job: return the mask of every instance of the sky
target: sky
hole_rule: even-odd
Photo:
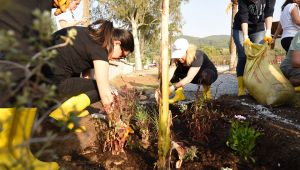
[[[228,4],[232,1],[228,0],[189,0],[189,3],[185,3],[181,6],[181,10],[183,17],[183,21],[184,23],[182,31],[183,34],[198,37],[205,37],[211,35],[230,35],[230,27],[231,11],[227,15],[226,11]],[[275,8],[273,17],[273,21],[278,21],[280,17],[280,8],[282,4],[283,4],[285,0],[276,0]]]
[[[184,3],[181,7],[181,11],[183,16],[183,20],[184,26],[183,24],[182,32],[184,35],[188,35],[198,37],[204,37],[212,35],[230,35],[231,25],[230,27],[231,12],[226,13],[226,9],[231,0],[189,0],[189,3]],[[278,21],[280,17],[281,6],[285,0],[276,0],[275,8],[273,18],[274,21]],[[80,4],[76,10],[75,15],[76,18],[81,18],[83,9],[82,4],[82,0]],[[93,4],[96,5],[98,4]]]

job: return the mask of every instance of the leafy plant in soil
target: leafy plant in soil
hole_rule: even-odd
[[[184,111],[183,113],[184,121],[186,125],[189,130],[189,134],[195,142],[196,141],[208,141],[208,134],[210,134],[213,126],[214,121],[216,120],[217,114],[216,112],[211,110],[208,106],[211,103],[208,101],[203,100],[205,99],[199,98],[198,98],[192,106]]]
[[[227,140],[227,145],[232,149],[234,150],[242,157],[246,160],[250,159],[249,158],[254,162],[255,162],[254,158],[251,157],[252,152],[253,153],[256,143],[256,139],[263,134],[257,131],[253,128],[249,126],[249,123],[241,120],[233,120],[231,123],[230,135],[228,141]]]
[[[140,132],[139,132],[142,138],[141,142],[141,146],[145,149],[146,149],[150,146],[149,137],[150,134],[149,129],[150,119],[146,109],[145,106],[139,105],[138,105],[136,111],[135,120],[136,118],[136,124],[137,126],[140,130]]]
[[[104,145],[103,151],[111,151],[113,155],[119,155],[120,153],[124,153],[124,147],[128,139],[130,133],[134,133],[133,129],[130,126],[130,122],[131,118],[135,112],[136,107],[135,106],[136,96],[137,96],[135,91],[131,91],[126,87],[125,87],[120,91],[120,95],[114,95],[114,100],[115,106],[114,104],[113,111],[109,114],[111,117],[111,124],[109,124],[109,128],[107,132],[105,134],[106,137]]]

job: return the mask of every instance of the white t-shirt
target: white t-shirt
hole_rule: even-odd
[[[66,11],[66,12],[59,14],[61,15],[56,16],[56,20],[57,28],[58,30],[62,29],[59,23],[59,21],[63,20],[67,22],[71,22],[75,21],[74,15],[72,13],[68,8]]]
[[[287,5],[286,5],[284,9],[281,14],[280,18],[280,22],[282,26],[283,31],[282,36],[282,38],[289,37],[294,37],[296,34],[300,29],[300,27],[293,23],[291,15],[292,10],[296,7],[298,8],[298,5],[295,3],[291,3]],[[300,16],[300,13],[299,14]]]

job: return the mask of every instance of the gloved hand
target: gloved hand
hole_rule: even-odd
[[[156,101],[159,102],[159,98],[161,97],[161,94],[159,89],[156,89],[155,92],[154,96],[155,96]],[[169,95],[175,91],[175,86],[173,85],[169,87]]]
[[[265,33],[264,39],[264,43],[266,43],[271,44],[272,42],[271,30],[266,30]]]
[[[244,35],[244,43],[243,41],[244,46],[247,45],[248,46],[252,45],[252,44],[251,40],[250,40],[248,35]]]
[[[66,11],[69,6],[71,2],[71,0],[55,0],[53,1],[53,5],[56,9],[56,10],[54,14],[56,16],[64,12],[66,12]]]

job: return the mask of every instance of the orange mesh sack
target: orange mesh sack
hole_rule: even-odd
[[[245,53],[247,57],[247,61],[245,67],[243,79],[244,79],[244,83],[250,94],[252,96],[260,103],[264,105],[268,105],[277,106],[293,102],[293,99],[295,95],[294,88],[282,73],[277,63],[275,58],[275,54],[274,50],[270,50],[268,44],[261,45],[259,44],[254,44],[250,45],[245,45]]]

